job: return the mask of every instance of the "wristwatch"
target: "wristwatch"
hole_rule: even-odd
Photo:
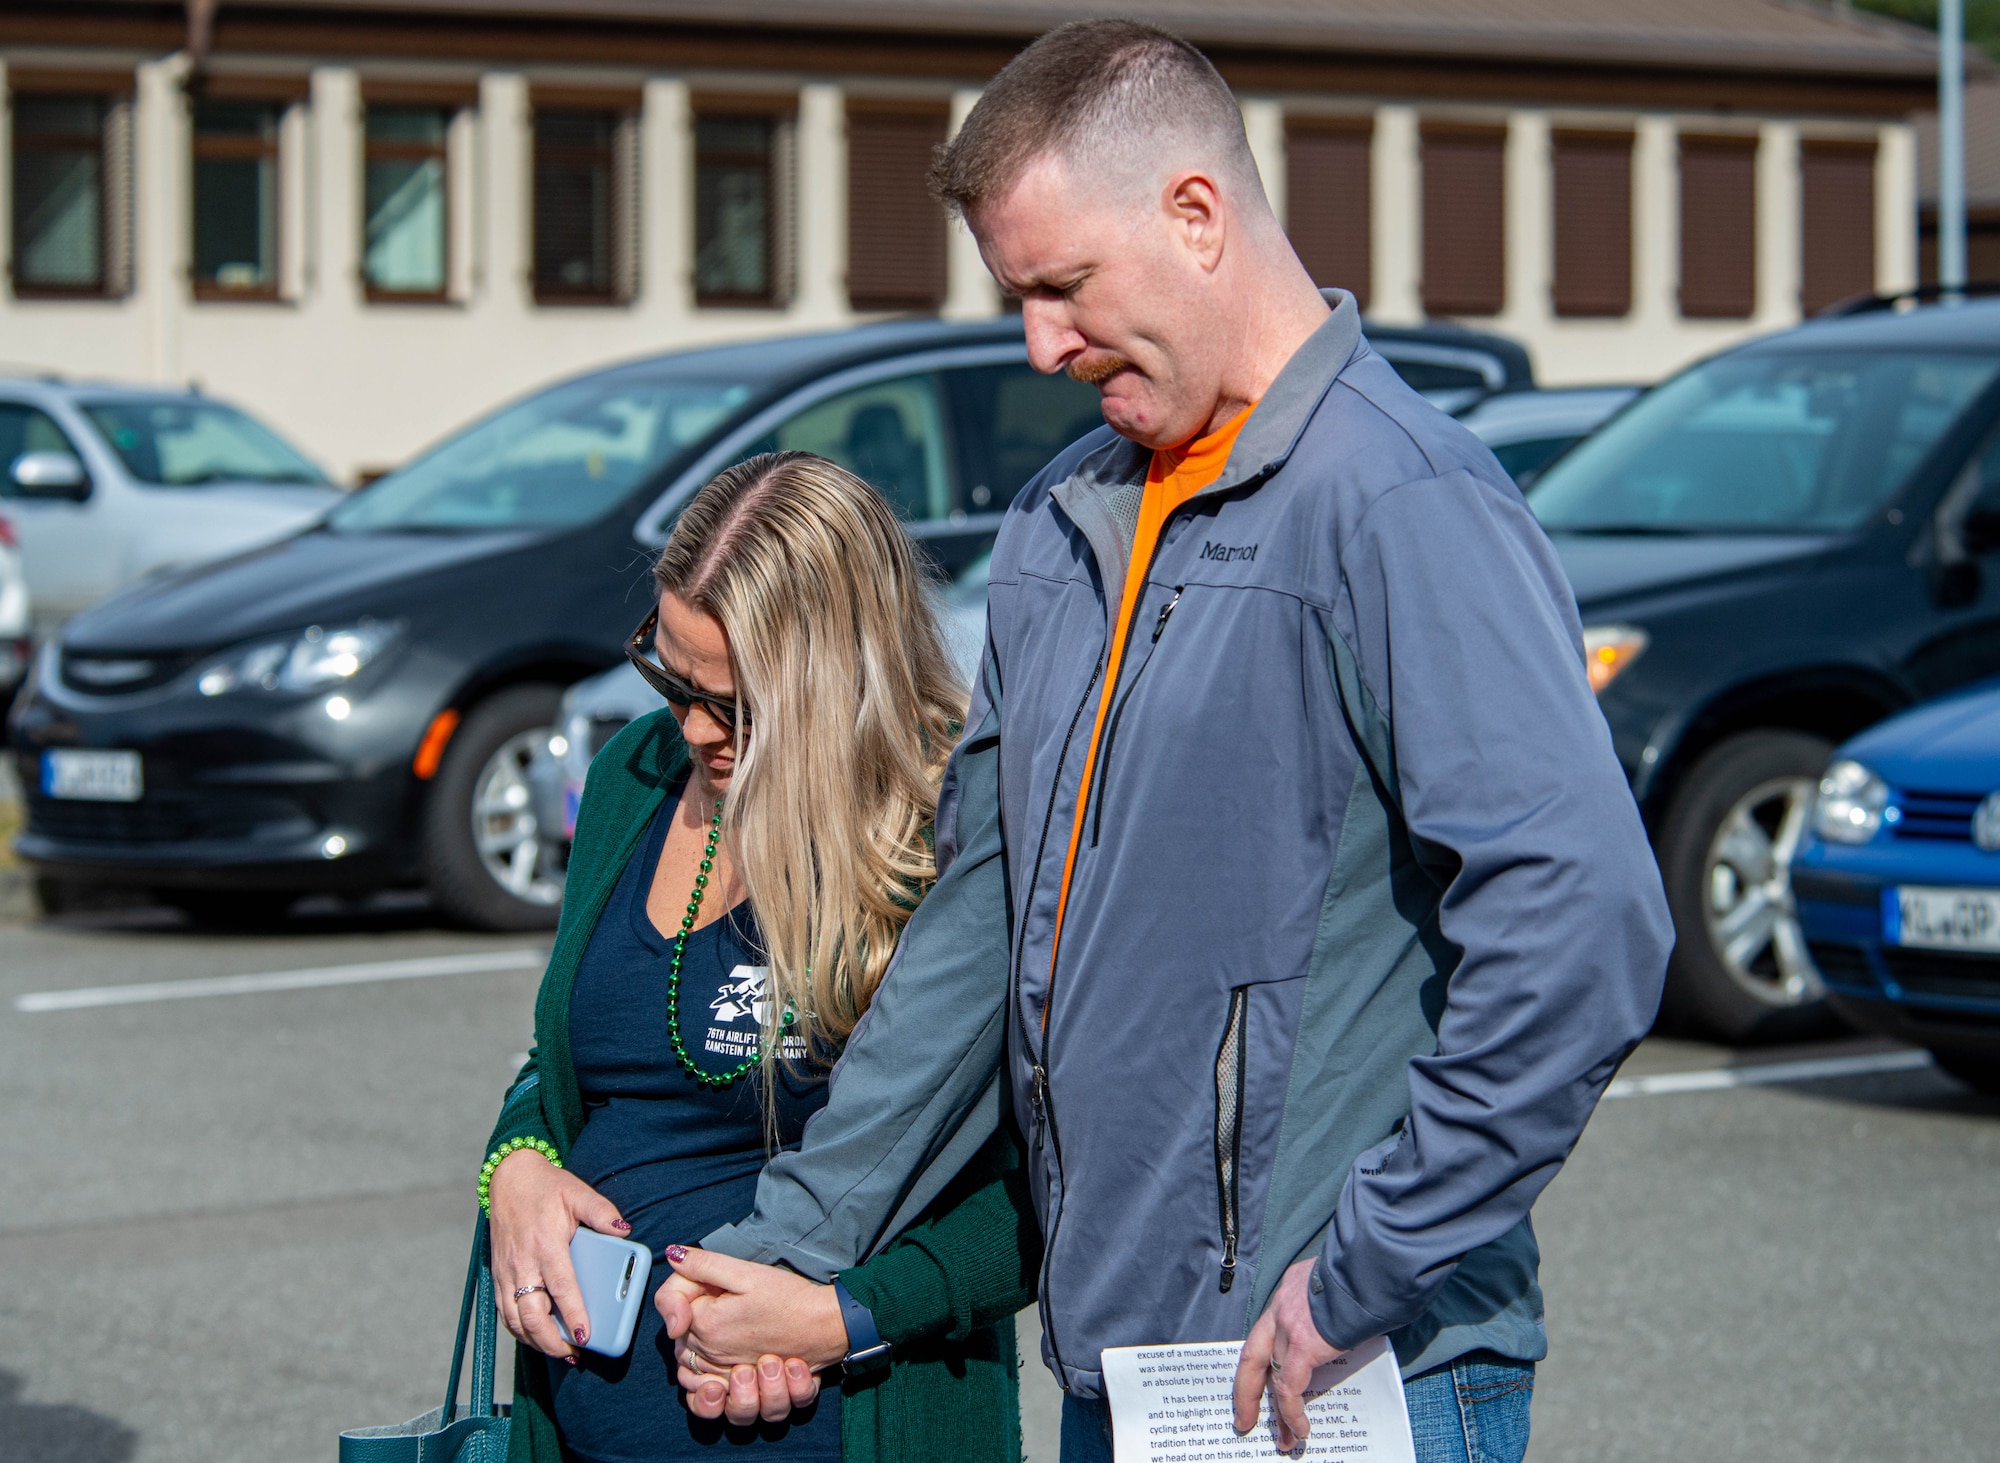
[[[846,1374],[861,1374],[886,1366],[890,1359],[891,1345],[882,1339],[870,1310],[855,1299],[837,1276],[833,1286],[840,1308],[848,1340],[848,1351],[841,1361]]]

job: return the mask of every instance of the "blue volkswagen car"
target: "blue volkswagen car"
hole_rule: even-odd
[[[1803,828],[1791,878],[1800,926],[1834,1006],[1855,1023],[1930,1049],[1941,1067],[1983,1092],[2000,1094],[2000,683],[1988,682],[1885,721],[1842,746],[1824,775]]]

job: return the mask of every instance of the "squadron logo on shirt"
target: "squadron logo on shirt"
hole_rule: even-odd
[[[747,1058],[755,1052],[771,1006],[768,993],[769,966],[737,965],[731,970],[710,1006],[716,1023],[708,1026],[704,1044],[706,1052],[735,1060]],[[786,1035],[781,1055],[794,1059],[804,1059],[807,1050],[802,1036]]]

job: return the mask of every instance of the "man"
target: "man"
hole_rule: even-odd
[[[1283,1448],[1307,1434],[1300,1394],[1313,1367],[1381,1332],[1394,1340],[1424,1458],[1521,1458],[1534,1363],[1546,1353],[1529,1208],[1568,1155],[1605,1084],[1654,1015],[1671,935],[1642,826],[1584,676],[1576,608],[1559,565],[1515,487],[1475,438],[1413,394],[1363,341],[1352,297],[1314,289],[1266,202],[1232,94],[1197,51],[1139,23],[1103,20],[1054,30],[1017,57],[984,94],[933,174],[1001,286],[1020,297],[1032,363],[1097,385],[1109,427],[1064,452],[1012,504],[993,555],[985,663],[938,815],[941,880],[918,913],[802,1151],[772,1162],[754,1215],[708,1246],[826,1278],[892,1236],[992,1128],[1002,1051],[1047,1245],[1041,1289],[1045,1356],[1065,1390],[1065,1463],[1110,1458],[1099,1356],[1103,1347],[1244,1337],[1237,1426],[1253,1426],[1267,1376]]]

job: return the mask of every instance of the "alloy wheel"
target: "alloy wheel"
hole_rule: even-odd
[[[564,881],[557,859],[557,843],[540,829],[527,772],[537,750],[547,744],[551,728],[534,728],[509,737],[489,758],[476,780],[471,805],[472,837],[481,862],[492,881],[518,900],[537,905],[556,905],[562,898]]]
[[[1821,978],[1810,956],[1795,911],[1790,872],[1816,787],[1810,778],[1780,776],[1754,786],[1732,806],[1712,837],[1703,871],[1704,911],[1710,943],[1725,973],[1748,994],[1771,1007],[1797,1007],[1821,1000],[1824,993]]]

